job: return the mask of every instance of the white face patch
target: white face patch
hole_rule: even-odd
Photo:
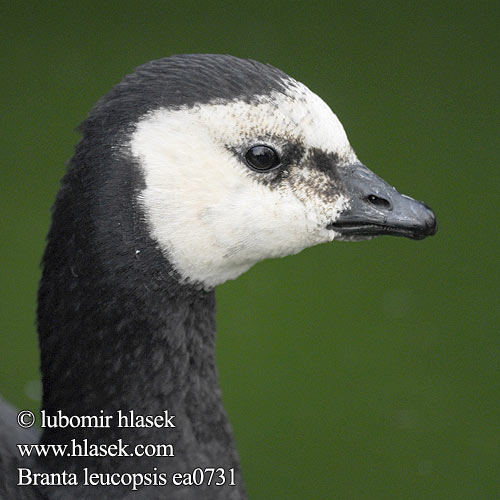
[[[294,254],[307,247],[333,240],[338,234],[326,228],[346,208],[347,199],[335,190],[328,175],[307,165],[308,153],[315,150],[334,155],[340,165],[357,161],[340,121],[322,100],[300,83],[287,79],[288,91],[260,97],[256,103],[249,104],[242,101],[217,102],[176,110],[160,109],[144,117],[138,124],[130,143],[132,154],[138,159],[143,170],[146,188],[138,195],[153,236],[168,259],[184,280],[211,288],[229,279],[234,279],[260,260]],[[252,171],[244,162],[246,149],[256,144],[268,144],[281,155],[289,144],[299,144],[304,151],[297,162],[288,164],[286,176],[274,183],[279,170],[264,173]]]

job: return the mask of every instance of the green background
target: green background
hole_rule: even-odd
[[[1,189],[0,392],[19,407],[37,409],[38,352],[34,320],[39,264],[49,223],[49,210],[78,136],[73,130],[99,98],[140,63],[176,53],[203,52],[229,53],[271,63],[302,81],[326,100],[342,121],[360,160],[400,190],[433,206],[441,227],[436,237],[417,242],[391,237],[363,243],[336,243],[313,248],[293,257],[261,263],[244,276],[219,288],[219,361],[225,402],[234,428],[251,499],[360,499],[500,499],[500,377],[499,276],[500,10],[498,2],[245,2],[28,2],[2,2],[1,153]]]

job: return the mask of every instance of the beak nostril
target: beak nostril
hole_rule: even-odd
[[[387,209],[391,209],[391,203],[387,200],[383,198],[373,195],[368,195],[365,199],[366,201],[375,206],[379,208]]]

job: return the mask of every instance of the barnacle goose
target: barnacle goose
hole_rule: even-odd
[[[145,64],[126,77],[97,103],[81,127],[81,137],[55,202],[39,293],[38,319],[43,385],[42,409],[49,415],[82,416],[116,415],[119,410],[145,415],[175,414],[175,427],[47,427],[39,437],[42,444],[94,443],[171,443],[176,456],[155,457],[47,457],[32,461],[20,457],[14,443],[36,442],[35,433],[16,427],[14,410],[0,402],[0,498],[5,499],[197,499],[245,499],[246,495],[231,427],[222,403],[215,356],[216,328],[214,287],[236,277],[262,259],[294,254],[307,247],[334,240],[360,240],[386,234],[421,239],[436,232],[436,217],[426,205],[400,193],[362,164],[352,149],[340,121],[324,101],[299,82],[269,65],[225,55],[177,55]],[[172,485],[172,474],[207,467],[221,468],[234,479],[218,486]],[[78,485],[59,485],[62,471],[77,478]],[[90,474],[95,474],[97,487],[83,484]],[[143,476],[136,493],[129,478]],[[23,481],[31,486],[17,486],[23,468]],[[166,474],[168,485],[161,484],[160,474]],[[112,473],[117,486],[108,486]]]

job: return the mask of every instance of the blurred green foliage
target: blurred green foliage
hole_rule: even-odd
[[[177,53],[202,52],[228,53],[271,63],[302,81],[326,100],[342,121],[361,160],[403,192],[427,202],[436,211],[441,229],[436,237],[420,242],[385,237],[367,243],[322,245],[289,258],[261,263],[241,278],[219,287],[219,362],[226,405],[235,430],[251,499],[459,500],[500,498],[500,420],[499,235],[500,10],[498,2],[401,2],[390,0],[383,2],[155,2],[4,2],[2,6],[1,152],[1,189],[0,392],[19,407],[37,408],[38,353],[34,320],[39,264],[50,219],[50,207],[77,137],[74,129],[98,99],[133,68],[145,61]]]

